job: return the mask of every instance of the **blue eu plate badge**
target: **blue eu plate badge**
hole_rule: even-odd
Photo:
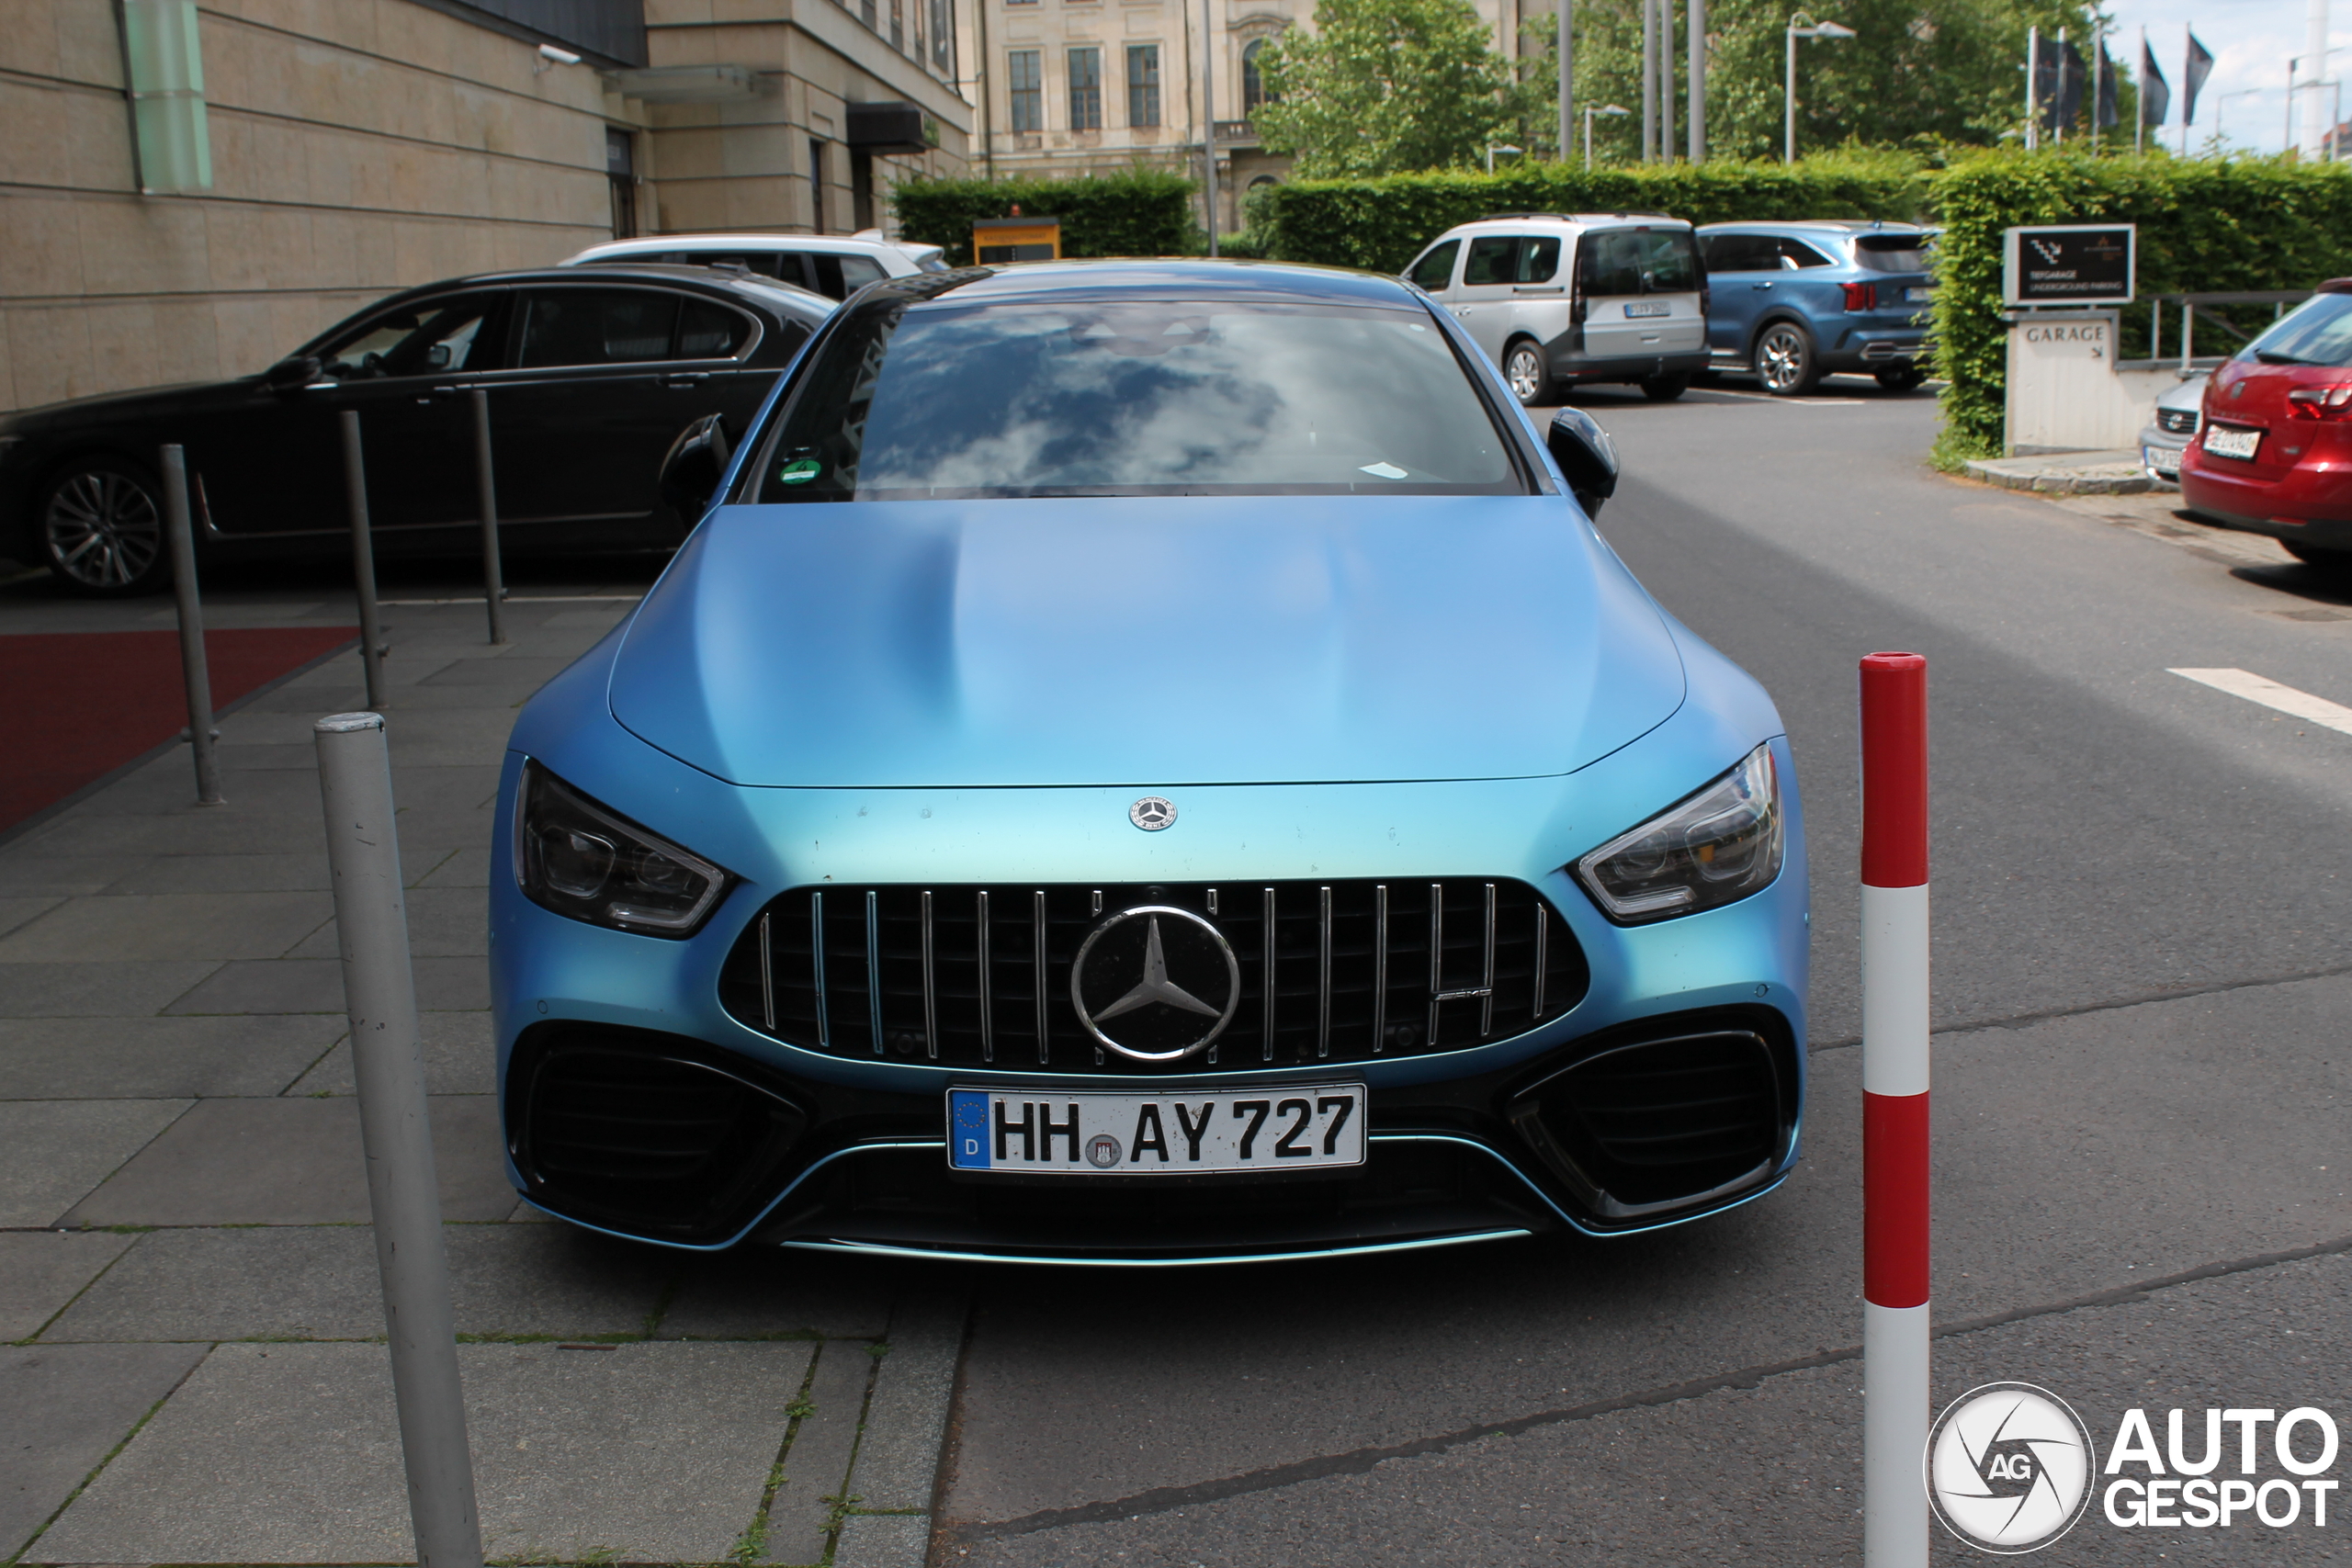
[[[989,1135],[989,1095],[981,1090],[951,1090],[951,1165],[956,1168],[987,1169],[991,1166]]]

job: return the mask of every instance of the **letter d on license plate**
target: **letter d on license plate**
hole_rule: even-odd
[[[1351,1082],[1192,1093],[1149,1094],[952,1089],[947,1097],[950,1166],[958,1171],[1077,1176],[1185,1174],[1261,1171],[1357,1166],[1365,1162],[1364,1086]]]

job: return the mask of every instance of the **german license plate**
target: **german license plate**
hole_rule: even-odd
[[[2243,460],[2251,460],[2256,455],[2263,432],[2257,429],[2245,429],[2211,425],[2207,428],[2203,439],[2205,449],[2213,455]]]
[[[1912,287],[1905,289],[1905,296],[1906,302],[1929,302],[1932,299],[1932,288],[1928,287]]]
[[[2171,449],[2151,446],[2143,447],[2143,461],[2146,467],[2155,473],[2167,479],[2177,477],[2178,470],[2178,454]]]
[[[1074,1176],[1159,1175],[1287,1170],[1357,1166],[1365,1162],[1364,1086],[1348,1083],[1168,1094],[950,1089],[947,1098],[950,1166],[960,1171]]]
[[[1662,318],[1671,316],[1671,305],[1664,300],[1654,302],[1630,303],[1624,306],[1623,311],[1625,319]]]

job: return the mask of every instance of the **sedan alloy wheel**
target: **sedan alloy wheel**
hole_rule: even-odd
[[[1769,327],[1758,343],[1755,357],[1756,369],[1767,391],[1777,396],[1793,396],[1810,392],[1820,380],[1811,340],[1802,328],[1784,321]]]
[[[90,594],[111,595],[141,592],[155,586],[168,571],[163,561],[163,520],[154,488],[145,477],[116,463],[92,460],[70,471],[51,486],[42,511],[43,541],[52,570],[73,589]]]

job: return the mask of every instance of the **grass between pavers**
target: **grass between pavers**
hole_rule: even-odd
[[[120,1440],[108,1450],[74,1488],[57,1508],[50,1514],[18,1551],[4,1561],[8,1566],[17,1563],[108,1466],[130,1444],[203,1362],[199,1357],[178,1380],[141,1416]]]

